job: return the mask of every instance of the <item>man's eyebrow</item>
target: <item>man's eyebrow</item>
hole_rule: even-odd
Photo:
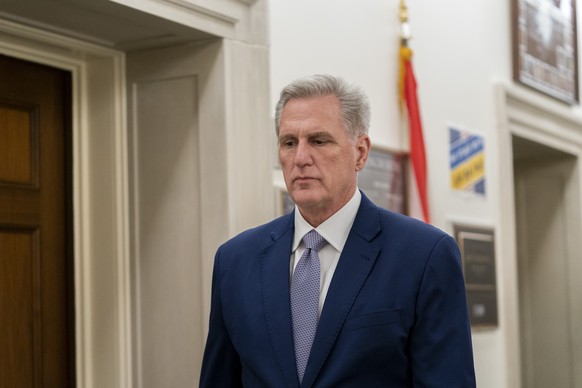
[[[318,138],[333,138],[333,135],[327,131],[319,131],[311,133],[310,133],[305,136],[309,139]],[[294,134],[283,134],[278,136],[278,141],[282,141],[291,139],[295,139],[298,137]]]
[[[319,132],[314,132],[308,135],[308,138],[314,138],[319,137],[330,138],[334,137],[329,132],[325,131],[317,131]]]
[[[281,134],[283,135],[279,135],[278,139],[280,140],[287,139],[295,138],[297,136],[290,134]]]

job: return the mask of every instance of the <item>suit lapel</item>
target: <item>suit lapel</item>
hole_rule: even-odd
[[[298,382],[294,350],[290,306],[290,254],[294,230],[293,213],[290,214],[287,220],[283,222],[281,228],[275,230],[270,234],[274,242],[262,252],[262,271],[261,275],[262,295],[266,322],[276,359],[285,381],[288,387],[298,387]]]
[[[378,209],[362,194],[362,201],[355,220],[341,255],[328,291],[309,359],[301,386],[310,387],[314,382],[330,352],[350,310],[375,261],[381,251],[369,242],[380,232]]]

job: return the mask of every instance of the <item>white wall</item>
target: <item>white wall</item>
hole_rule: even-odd
[[[429,172],[429,190],[432,223],[452,233],[452,223],[459,222],[494,227],[498,234],[502,215],[500,178],[510,166],[499,166],[499,126],[494,85],[499,83],[512,85],[510,0],[452,0],[445,2],[408,0],[410,26],[413,38],[409,44],[415,53],[413,57],[425,137]],[[400,121],[397,97],[397,62],[399,38],[399,0],[318,0],[276,0],[270,2],[271,72],[271,106],[275,105],[280,89],[288,82],[298,77],[321,72],[341,75],[365,88],[372,100],[371,143],[397,150],[406,150],[408,146],[407,134]],[[487,331],[474,331],[473,336],[478,387],[487,388],[511,387],[519,371],[509,327],[515,324],[516,314],[503,312],[511,310],[509,301],[516,287],[515,280],[503,277],[499,247],[497,247],[499,328]],[[449,123],[480,134],[485,138],[486,166],[486,197],[480,198],[455,193],[449,188],[448,129]],[[576,112],[581,109],[577,106],[569,109]]]
[[[305,0],[275,0],[270,2],[271,72],[271,89],[272,107],[276,102],[281,88],[289,82],[302,76],[318,73],[326,73],[344,76],[348,80],[362,86],[370,96],[372,111],[371,134],[377,144],[394,148],[400,148],[400,140],[396,89],[397,59],[396,55],[399,28],[396,10],[397,0],[380,1],[376,0],[343,1],[331,0],[314,1]]]

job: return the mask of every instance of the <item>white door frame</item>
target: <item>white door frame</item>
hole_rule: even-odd
[[[0,53],[70,71],[72,75],[73,186],[74,228],[74,256],[76,365],[77,387],[132,387],[132,383],[129,250],[127,166],[127,144],[124,54],[119,52],[3,20],[0,20]]]
[[[512,138],[515,135],[575,156],[578,160],[582,160],[582,116],[566,106],[542,95],[518,87],[506,85],[497,85],[496,90],[498,108],[499,130],[498,144],[500,151],[499,155],[500,199],[499,212],[500,227],[499,240],[502,258],[500,262],[504,295],[502,312],[506,326],[501,328],[506,346],[507,387],[522,387],[521,370],[519,307],[518,287],[517,240],[516,230]],[[573,340],[576,344],[573,356],[574,361],[578,366],[582,361],[582,335],[575,334]],[[578,307],[572,306],[571,322],[579,328],[582,323],[582,313]],[[570,276],[579,276],[582,272],[582,260],[571,261]],[[582,287],[577,280],[572,279],[571,293],[582,296]],[[582,371],[576,371],[575,381],[582,381]],[[582,169],[578,168],[578,182],[582,182]],[[582,187],[578,187],[578,192],[582,192]]]

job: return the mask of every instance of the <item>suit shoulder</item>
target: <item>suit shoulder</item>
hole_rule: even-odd
[[[244,247],[252,247],[261,249],[266,245],[271,243],[275,239],[276,239],[293,225],[293,219],[291,215],[286,215],[277,218],[266,223],[246,230],[240,233],[223,243],[219,249],[222,250],[228,250],[233,249],[238,250]]]
[[[386,228],[392,233],[398,232],[407,234],[412,233],[419,237],[439,239],[446,236],[450,237],[449,234],[433,225],[432,225],[411,217],[380,208],[378,208],[380,220],[383,226]]]

